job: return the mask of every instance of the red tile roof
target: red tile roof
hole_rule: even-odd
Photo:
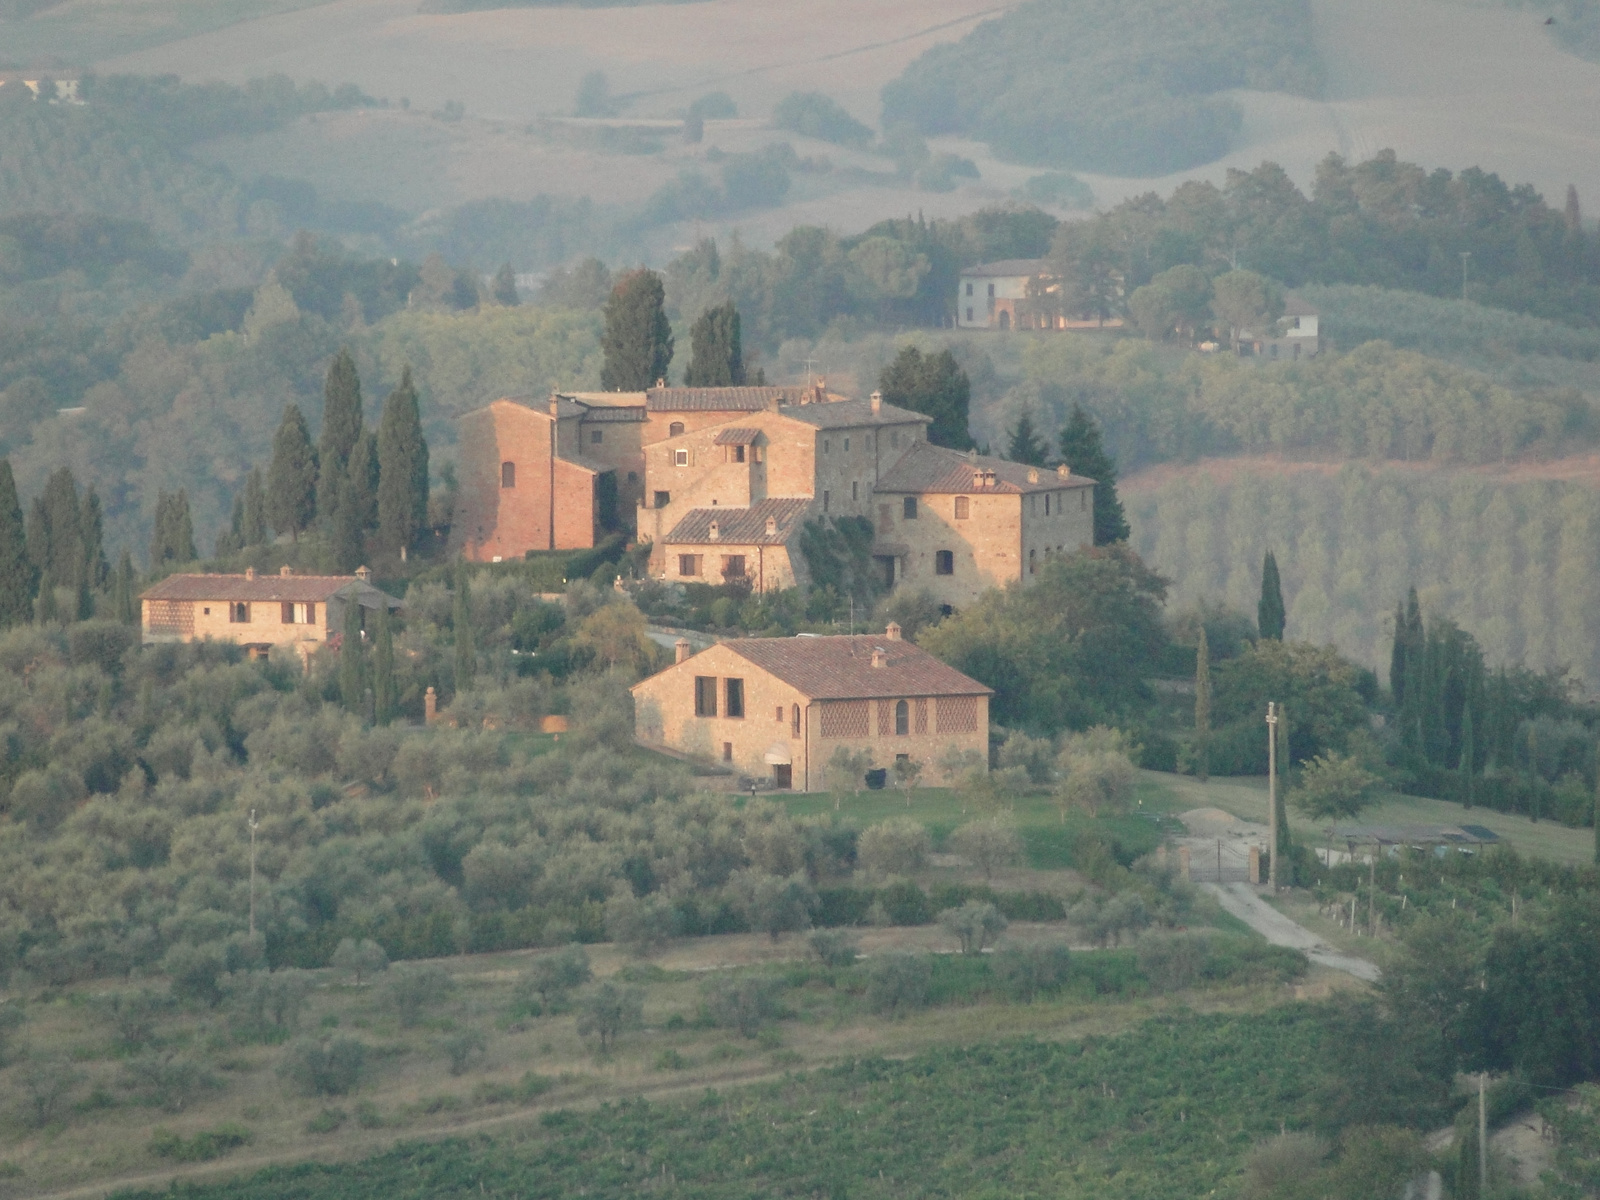
[[[402,607],[401,602],[354,576],[338,575],[334,576],[261,574],[252,579],[242,574],[177,574],[158,582],[142,593],[141,599],[190,601],[321,602],[344,590],[355,588],[364,607],[376,607],[381,596],[393,608]]]
[[[646,394],[646,403],[650,412],[681,411],[733,411],[754,412],[767,410],[773,402],[786,405],[800,405],[803,394],[812,390],[799,386],[783,386],[753,387],[665,387],[649,389]]]
[[[1062,476],[1054,468],[1037,468],[992,457],[971,455],[918,441],[877,481],[875,491],[885,493],[1023,494],[1093,486],[1095,481],[1083,475]],[[975,486],[974,473],[994,472],[994,483],[987,486]]]
[[[814,699],[850,699],[993,694],[991,689],[964,675],[913,644],[880,634],[847,636],[733,639],[718,643]],[[872,665],[874,649],[885,650],[886,664],[880,668]]]
[[[690,510],[663,540],[663,544],[716,544],[784,545],[797,529],[812,501],[804,498],[766,499],[748,508],[715,507]],[[710,537],[710,523],[718,522],[718,538],[714,543]],[[769,535],[765,529],[768,517],[775,521],[775,532]]]
[[[714,444],[719,446],[734,445],[750,445],[756,442],[760,434],[760,430],[746,427],[727,427],[721,429],[714,438]]]
[[[961,277],[992,278],[1007,278],[1036,275],[1046,273],[1050,267],[1047,259],[1012,259],[976,265],[961,269]]]

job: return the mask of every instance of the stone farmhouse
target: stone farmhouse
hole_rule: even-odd
[[[974,265],[963,269],[959,275],[955,326],[959,329],[1008,331],[1013,330],[1066,330],[1122,327],[1122,318],[1101,319],[1098,313],[1072,310],[1062,276],[1044,259],[1014,259]]]
[[[353,575],[296,575],[285,565],[277,575],[258,574],[251,568],[243,574],[178,574],[163,579],[141,594],[143,643],[225,641],[243,645],[255,656],[264,656],[275,647],[293,648],[305,657],[343,632],[346,604],[359,604],[365,631],[368,613],[383,604],[392,610],[403,607],[400,601],[370,584],[370,574],[364,566]]]
[[[874,557],[886,585],[926,588],[942,606],[963,607],[989,588],[1032,577],[1044,556],[1092,543],[1092,479],[934,447],[925,440],[929,417],[881,401],[848,399],[813,387],[655,388],[642,393],[556,394],[544,405],[507,397],[462,418],[460,486],[450,549],[476,562],[521,557],[530,550],[589,548],[610,530],[630,530],[651,546],[650,573],[667,581],[716,584],[740,578],[758,593],[810,582],[800,540],[808,520],[855,517],[872,523]]]
[[[636,738],[641,743],[720,763],[751,779],[769,779],[777,789],[819,790],[827,764],[837,748],[868,752],[874,765],[885,768],[905,756],[931,765],[950,749],[973,752],[975,763],[987,764],[989,689],[900,638],[899,626],[891,624],[886,635],[738,639],[720,642],[691,657],[687,640],[678,642],[677,663],[634,686]]]

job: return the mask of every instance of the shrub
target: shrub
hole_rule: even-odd
[[[169,1053],[144,1055],[127,1063],[122,1072],[122,1085],[140,1096],[141,1101],[174,1113],[183,1111],[191,1100],[201,1091],[219,1086],[216,1078],[200,1064],[188,1058]]]
[[[823,964],[830,967],[847,967],[853,965],[859,952],[859,937],[841,930],[815,930],[809,939],[811,947]]]
[[[987,944],[1005,931],[1008,921],[991,902],[970,900],[957,908],[947,909],[939,915],[940,924],[959,940],[962,955],[979,955]]]
[[[160,1012],[168,1006],[168,998],[148,988],[135,991],[122,991],[111,993],[100,1000],[100,1012],[112,1026],[114,1039],[119,1048],[126,1051],[136,1051],[143,1048],[153,1037],[156,1019]],[[4,1009],[0,1007],[0,1024],[3,1024]],[[0,1048],[3,1048],[3,1034],[0,1034]]]
[[[365,1071],[367,1046],[356,1038],[338,1037],[322,1042],[303,1040],[290,1045],[278,1069],[279,1075],[301,1092],[311,1095],[342,1096],[358,1087]]]
[[[607,981],[594,990],[583,1002],[577,1022],[577,1031],[580,1036],[599,1035],[601,1053],[605,1053],[623,1031],[642,1026],[643,994],[639,989],[619,986]]]
[[[623,890],[607,901],[605,908],[605,925],[608,938],[637,955],[649,955],[680,934],[681,918],[677,910],[664,896],[652,895],[641,898]]]
[[[1009,947],[992,955],[991,968],[995,977],[1008,995],[1019,1002],[1029,1003],[1038,995],[1058,993],[1068,980],[1071,953],[1064,944],[1045,946]]]
[[[443,1002],[454,989],[454,981],[446,970],[436,964],[399,966],[388,973],[383,993],[384,1002],[396,1014],[402,1027],[411,1028],[420,1023],[428,1010]]]
[[[898,1017],[906,1012],[926,1005],[932,973],[931,966],[926,956],[894,951],[873,959],[868,966],[867,1002],[872,1012]]]
[[[525,1073],[516,1084],[507,1084],[488,1081],[481,1081],[474,1090],[474,1099],[480,1103],[503,1103],[530,1104],[556,1087],[554,1080],[530,1071]]]
[[[781,1010],[777,1001],[783,984],[773,977],[755,975],[726,976],[708,981],[702,988],[707,1012],[715,1026],[736,1029],[747,1038],[754,1038],[765,1022],[777,1016]]]
[[[592,976],[588,956],[582,946],[570,945],[559,951],[537,957],[516,984],[516,1007],[522,1011],[544,1012],[558,1004],[574,989],[588,982]]]
[[[186,1139],[173,1131],[158,1127],[153,1132],[147,1148],[154,1156],[178,1162],[200,1162],[214,1160],[251,1141],[253,1136],[248,1128],[236,1123],[227,1123],[213,1129],[203,1130]]]
[[[226,996],[229,1019],[236,1038],[265,1042],[281,1040],[293,1032],[311,986],[311,976],[306,972],[290,968],[273,972],[255,971],[230,975],[222,981],[221,988]]]
[[[785,932],[805,930],[811,926],[811,915],[818,905],[817,896],[802,873],[783,878],[751,868],[736,872],[729,880],[729,890],[736,906],[752,931],[766,932],[774,942]]]
[[[83,1077],[81,1072],[72,1067],[69,1060],[55,1056],[29,1057],[17,1073],[15,1082],[19,1084],[26,1098],[25,1109],[27,1117],[35,1127],[44,1127],[61,1114],[69,1097]]]
[[[772,120],[775,127],[841,145],[865,145],[872,140],[872,130],[855,119],[834,100],[820,92],[792,92],[774,107]]]
[[[1151,933],[1140,939],[1136,952],[1139,965],[1155,990],[1164,992],[1180,990],[1191,986],[1199,979],[1208,956],[1208,947],[1203,939],[1182,933],[1166,934]]]
[[[342,1127],[348,1119],[348,1114],[342,1108],[323,1108],[319,1113],[307,1121],[305,1126],[306,1132],[317,1134],[333,1132]]]
[[[930,833],[922,824],[909,818],[895,817],[873,825],[863,832],[858,843],[858,863],[868,872],[880,875],[908,875],[922,869],[932,848]]]
[[[345,938],[340,941],[328,963],[332,968],[349,974],[355,986],[361,986],[363,975],[373,975],[388,969],[388,958],[382,947],[370,939],[360,939]]]
[[[226,968],[225,950],[220,944],[214,943],[201,946],[180,943],[169,950],[162,963],[165,972],[169,978],[172,995],[180,1001],[213,1007],[223,998],[219,980]]]
[[[465,1028],[453,1032],[444,1038],[441,1045],[449,1065],[450,1075],[459,1077],[485,1057],[488,1043],[485,1034],[479,1029]]]

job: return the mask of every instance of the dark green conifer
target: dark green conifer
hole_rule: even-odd
[[[602,384],[604,390],[637,391],[648,389],[666,378],[675,343],[664,309],[665,295],[661,276],[645,268],[623,274],[613,289],[604,309]]]
[[[380,474],[377,432],[368,428],[362,435],[350,457],[349,472],[357,523],[361,530],[375,529],[378,523],[377,502]]]
[[[428,448],[423,435],[418,404],[409,366],[403,369],[402,381],[386,400],[381,418],[378,439],[379,474],[378,495],[378,525],[380,538],[385,548],[404,557],[426,524],[428,497]]]
[[[393,639],[390,616],[386,602],[378,607],[375,614],[376,624],[372,670],[372,687],[374,698],[374,716],[376,724],[387,725],[394,719],[396,704]]]
[[[317,450],[318,478],[317,511],[324,523],[337,521],[336,508],[351,456],[362,434],[362,404],[360,384],[355,364],[348,349],[342,349],[329,366],[325,381],[323,422]]]
[[[691,328],[692,360],[685,373],[684,385],[690,387],[742,386],[746,381],[742,355],[741,318],[735,305],[730,301],[724,304],[704,311]]]
[[[1037,431],[1031,413],[1025,412],[1020,415],[1015,427],[1010,431],[1007,458],[1015,462],[1036,466],[1046,466],[1049,448]]]
[[[316,458],[304,417],[295,403],[286,405],[282,421],[274,437],[272,458],[266,483],[267,499],[266,516],[273,530],[279,534],[289,533],[294,540],[311,524],[316,512]]]
[[[50,474],[44,489],[31,506],[27,526],[27,544],[29,553],[40,574],[50,574],[60,585],[73,586],[84,565],[85,557],[82,533],[82,515],[75,481],[69,468],[63,467]]]
[[[1195,740],[1195,767],[1198,778],[1202,781],[1209,779],[1209,751],[1211,726],[1212,692],[1210,672],[1208,636],[1202,623],[1199,633],[1196,655]]]
[[[361,608],[355,587],[343,592],[344,608],[339,671],[340,698],[347,711],[359,714],[364,709],[365,671],[365,649],[361,635]]]
[[[330,541],[337,572],[349,574],[362,564],[364,550],[360,516],[360,499],[350,475],[347,471],[342,477],[342,483],[332,498],[333,517]]]
[[[1104,449],[1099,426],[1081,406],[1075,404],[1059,440],[1060,457],[1073,473],[1094,480],[1094,544],[1098,546],[1127,541],[1130,531],[1116,487],[1118,474],[1114,460]]]
[[[24,522],[9,459],[0,459],[0,629],[24,623],[31,619],[38,570],[28,553]]]
[[[495,301],[502,306],[515,307],[521,303],[516,284],[515,272],[510,263],[504,263],[494,277],[491,292]]]
[[[194,561],[199,557],[194,543],[192,522],[186,489],[180,489],[176,494],[159,491],[150,554],[152,570],[167,564],[176,565]]]
[[[455,688],[458,693],[473,688],[477,664],[471,616],[471,606],[469,574],[465,563],[458,563],[456,569],[456,581],[453,612],[453,621],[455,660]]]
[[[103,543],[103,530],[104,526],[102,506],[95,489],[91,486],[87,491],[80,512],[80,529],[83,546],[85,571],[88,585],[93,589],[98,590],[104,587],[109,577],[109,564],[106,558]]]
[[[37,608],[37,620],[40,625],[47,625],[55,622],[60,618],[54,578],[47,572],[41,575]]]
[[[113,618],[123,624],[134,625],[139,623],[138,603],[135,595],[136,577],[130,553],[125,547],[119,558],[112,585],[112,598]]]
[[[974,446],[969,430],[970,380],[948,349],[924,356],[915,345],[906,345],[882,372],[878,389],[884,401],[932,417],[927,433],[928,442],[936,445],[965,450]]]
[[[251,469],[246,479],[243,497],[243,506],[241,532],[241,545],[248,548],[266,544],[269,538],[266,492],[260,468]]]
[[[1286,617],[1278,567],[1273,552],[1268,549],[1263,559],[1261,594],[1258,603],[1258,629],[1262,639],[1283,641]]]
[[[1467,707],[1463,710],[1461,722],[1461,745],[1458,769],[1458,779],[1460,795],[1464,807],[1469,809],[1473,807],[1474,795],[1474,766],[1475,750],[1473,716],[1471,707]]]

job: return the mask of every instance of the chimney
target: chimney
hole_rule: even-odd
[[[986,469],[983,473],[983,486],[986,488],[993,488],[996,480],[996,472],[992,469]]]
[[[881,391],[874,391],[870,397],[870,405],[871,411],[874,415],[881,413],[882,401],[882,395]]]
[[[902,639],[902,628],[899,623],[891,621],[887,627],[886,634],[889,639],[894,641],[898,641]]]
[[[871,659],[871,664],[873,668],[882,668],[887,666],[887,652],[881,647],[874,647]]]
[[[1062,463],[1057,466],[1057,473],[1059,477],[1064,479],[1069,478],[1071,474],[1071,470],[1068,464]]]
[[[664,378],[658,378],[655,385],[656,389],[664,389],[666,385]]]
[[[814,393],[812,399],[813,403],[826,403],[826,379],[819,377],[816,382],[814,388]]]
[[[1037,484],[1040,478],[1038,469],[1035,467],[1029,469],[1027,477],[1030,484]]]
[[[981,490],[984,485],[984,473],[980,470],[973,470],[973,490]]]
[[[775,412],[779,411],[781,400],[780,394],[768,397],[766,404],[766,411],[771,412]]]
[[[434,686],[428,686],[424,698],[424,712],[425,724],[431,725],[435,722],[437,713],[437,698]]]
[[[288,577],[292,575],[292,568],[286,564],[280,567],[280,577]]]
[[[255,567],[251,566],[245,570],[245,577],[247,581],[254,581],[256,577]]]
[[[720,540],[720,526],[718,520],[711,520],[709,530],[709,540],[715,542]]]
[[[369,582],[371,574],[370,570],[367,566],[363,565],[357,568],[355,572],[356,578],[363,582]]]
[[[770,536],[775,535],[777,531],[777,525],[776,518],[769,516],[766,520],[766,534]]]
[[[674,644],[675,652],[675,663],[682,663],[686,661],[691,657],[692,649],[691,644],[687,638],[678,638]]]
[[[549,401],[549,412],[552,417],[558,417],[560,408],[560,399],[559,395],[553,392]]]

